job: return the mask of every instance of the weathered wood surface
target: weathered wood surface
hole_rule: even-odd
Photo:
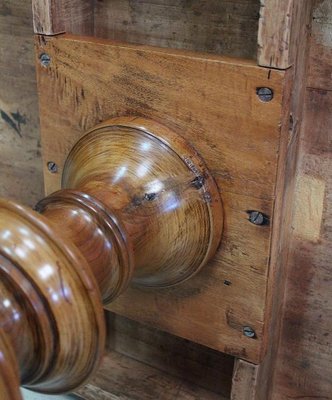
[[[295,178],[300,135],[302,126],[306,76],[308,66],[308,62],[311,14],[311,5],[308,1],[301,10],[301,22],[298,27],[302,28],[296,32],[298,36],[292,38],[296,51],[293,55],[295,63],[289,71],[291,75],[288,83],[289,95],[289,105],[284,110],[286,119],[288,119],[288,139],[282,144],[285,149],[280,151],[285,157],[280,164],[284,171],[280,169],[279,190],[284,194],[277,198],[275,213],[280,219],[276,222],[275,229],[280,232],[278,241],[272,240],[271,263],[277,264],[275,269],[276,277],[268,282],[274,286],[275,294],[271,299],[270,307],[271,323],[269,327],[270,331],[267,355],[257,371],[257,387],[255,398],[261,400],[269,399],[273,392],[272,382],[276,363],[282,326],[283,322],[281,316],[283,311],[285,291],[287,276],[287,263],[290,246],[290,240],[292,233],[292,218],[294,211]]]
[[[110,350],[105,357],[101,366],[95,378],[86,386],[77,391],[77,394],[81,396],[86,400],[95,400],[99,399],[106,400],[168,400],[172,399],[183,400],[227,400],[227,397],[212,392],[197,385],[175,377],[170,374],[166,374],[152,367],[121,354]]]
[[[18,200],[31,205],[42,195],[43,185],[39,128],[38,102],[36,88],[33,49],[31,3],[19,0],[0,2],[0,74],[1,78],[0,87],[0,196]]]
[[[331,335],[332,323],[331,270],[332,246],[331,242],[332,222],[331,198],[332,188],[331,172],[332,168],[332,93],[329,89],[331,69],[331,61],[330,57],[332,46],[330,37],[332,16],[332,8],[329,0],[317,2],[314,11],[312,45],[310,50],[309,67],[310,72],[306,97],[304,128],[301,137],[300,158],[297,175],[294,218],[292,224],[293,232],[289,262],[288,282],[286,291],[285,308],[282,337],[280,342],[274,380],[273,400],[279,400],[299,398],[330,400],[332,391],[332,348]],[[319,61],[317,58],[317,42],[321,43]],[[322,68],[316,68],[320,59],[322,63]]]
[[[258,35],[258,64],[263,66],[282,69],[286,69],[295,64],[297,56],[298,47],[302,44],[303,38],[300,33],[305,23],[308,12],[312,6],[312,0],[261,0],[261,5],[259,26]]]
[[[135,359],[166,373],[188,382],[195,384],[207,390],[224,396],[229,399],[231,387],[231,382],[235,358],[186,340],[155,329],[120,316],[111,313],[107,313],[107,325],[109,334],[108,341],[108,350],[114,350],[131,358]]]
[[[257,378],[259,366],[252,364],[240,359],[236,359],[235,363],[233,376],[232,383],[232,387],[231,400],[257,400]]]
[[[195,0],[191,1],[177,0],[138,1],[122,0],[108,0],[95,2],[95,18],[94,23],[96,36],[134,43],[147,44],[156,46],[187,49],[201,51],[207,51],[220,54],[254,59],[256,56],[259,7],[259,0]]]
[[[316,4],[313,15],[313,25],[311,41],[310,62],[309,72],[307,86],[313,88],[327,90],[332,90],[332,2],[328,0],[323,1],[316,1]]]
[[[119,46],[111,42],[93,39],[79,39],[69,36],[37,42],[37,53],[47,52],[53,60],[49,68],[38,67],[45,164],[50,159],[59,165],[59,174],[51,174],[45,169],[46,188],[49,193],[59,188],[64,161],[72,145],[89,128],[108,117],[134,114],[154,119],[177,131],[194,146],[205,160],[221,189],[226,220],[222,245],[213,262],[200,274],[180,286],[159,291],[145,291],[131,288],[109,307],[116,312],[219,350],[257,362],[263,357],[266,339],[263,334],[265,319],[269,317],[265,307],[268,275],[273,273],[273,267],[269,269],[269,257],[271,225],[255,226],[248,221],[247,210],[260,210],[271,217],[273,212],[280,139],[280,127],[284,122],[282,112],[284,97],[285,73],[256,67],[253,62],[201,55],[177,50],[151,49],[143,46],[123,45]],[[255,90],[262,85],[274,88],[274,99],[269,103],[260,102]],[[256,332],[256,339],[250,339],[243,334],[243,326],[251,326]],[[288,119],[282,134],[285,142],[288,137]]]
[[[66,32],[85,35],[92,35],[93,33],[94,5],[92,0],[32,0],[33,18],[34,33],[46,35],[54,35]]]

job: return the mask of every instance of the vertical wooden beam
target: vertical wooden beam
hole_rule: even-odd
[[[261,65],[276,68],[287,68],[291,66],[288,73],[289,82],[288,87],[284,94],[284,119],[281,127],[282,141],[280,153],[285,155],[279,162],[279,168],[277,182],[277,193],[283,193],[283,196],[277,196],[274,215],[269,280],[271,284],[269,288],[271,301],[266,311],[271,317],[271,322],[265,327],[269,329],[267,348],[267,354],[263,362],[256,371],[255,388],[252,399],[257,400],[270,400],[273,394],[275,371],[281,337],[285,291],[290,240],[292,233],[292,217],[294,210],[295,179],[300,135],[303,116],[304,100],[307,72],[310,28],[313,4],[312,0],[263,0],[265,8],[261,14],[269,19],[272,25],[270,31],[267,26],[260,26],[260,45],[266,44],[260,48],[259,61]],[[287,14],[277,15],[281,12]]]
[[[258,38],[258,64],[262,66],[281,69],[286,69],[295,63],[297,49],[302,39],[299,34],[303,29],[303,25],[305,22],[305,14],[308,7],[312,7],[312,0],[261,0],[261,5]]]
[[[65,32],[70,33],[84,35],[93,35],[94,27],[94,0],[32,0],[34,32],[37,34],[48,35],[57,35]]]
[[[232,381],[232,385],[231,400],[256,400],[257,384],[257,377],[259,366],[250,363],[240,359],[236,359],[234,367],[233,377]]]

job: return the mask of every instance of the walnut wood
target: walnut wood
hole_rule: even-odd
[[[214,254],[221,238],[222,224],[222,206],[217,186],[200,157],[181,137],[161,125],[149,120],[131,117],[110,120],[93,129],[78,142],[69,154],[63,176],[63,186],[76,190],[65,189],[51,195],[39,202],[35,207],[40,214],[13,203],[0,200],[0,328],[9,334],[12,349],[16,353],[20,371],[21,384],[33,390],[51,394],[70,391],[81,385],[96,369],[101,359],[105,338],[105,328],[101,300],[107,303],[121,294],[132,279],[136,284],[158,287],[182,282],[198,272]]]

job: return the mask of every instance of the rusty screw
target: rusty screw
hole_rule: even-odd
[[[42,66],[47,68],[47,66],[48,68],[51,62],[51,58],[48,54],[44,53],[40,55],[40,62]]]
[[[246,327],[243,327],[243,333],[246,337],[251,338],[255,338],[256,336],[256,334],[254,330],[252,330],[254,329],[248,326],[244,326]]]
[[[262,102],[269,102],[273,99],[274,95],[273,90],[270,88],[265,87],[261,87],[256,89],[256,92],[259,98]]]
[[[50,172],[53,173],[53,174],[58,172],[58,167],[56,163],[51,161],[50,160],[47,164],[47,167]]]
[[[269,222],[269,218],[265,215],[262,213],[258,211],[248,211],[249,217],[249,221],[253,224],[261,226],[262,225],[267,225]]]

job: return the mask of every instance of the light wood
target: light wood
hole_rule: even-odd
[[[93,1],[89,0],[32,0],[33,18],[34,32],[38,34],[47,35],[56,35],[64,32],[91,35],[93,34]]]
[[[258,64],[262,66],[282,69],[286,69],[295,64],[297,56],[297,51],[302,42],[303,38],[300,33],[303,29],[306,20],[307,10],[312,8],[312,0],[261,0],[261,6],[258,36]]]
[[[120,45],[103,40],[67,36],[37,42],[37,54],[47,52],[53,61],[49,68],[38,67],[44,155],[44,164],[51,160],[58,164],[59,174],[52,174],[45,170],[45,183],[48,194],[61,188],[61,176],[65,160],[71,148],[84,132],[103,119],[131,114],[147,117],[169,127],[189,141],[203,158],[218,184],[223,201],[225,221],[223,241],[215,259],[204,272],[178,288],[165,290],[159,293],[131,288],[109,308],[118,313],[225,352],[257,362],[263,358],[266,338],[263,334],[266,315],[266,299],[268,277],[273,275],[273,268],[269,267],[271,225],[255,226],[248,221],[247,210],[259,210],[273,218],[273,212],[280,140],[280,124],[287,124],[287,131],[282,134],[288,136],[288,121],[281,120],[284,97],[285,73],[256,67],[253,62],[172,50],[152,49],[144,46]],[[263,103],[256,94],[256,89],[263,86],[273,87],[274,99],[269,103]],[[243,333],[243,326],[252,326],[256,332],[256,339],[246,338]]]

